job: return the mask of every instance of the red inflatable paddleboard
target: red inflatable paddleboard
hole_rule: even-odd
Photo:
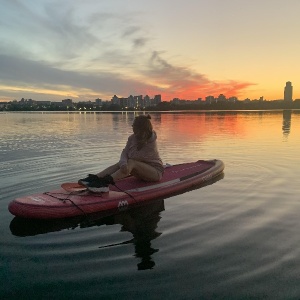
[[[186,163],[166,167],[162,180],[159,182],[146,182],[131,176],[121,180],[117,181],[115,185],[109,185],[110,192],[104,193],[91,193],[84,187],[76,183],[65,183],[57,190],[27,196],[15,199],[9,205],[9,210],[13,215],[25,218],[46,219],[50,219],[72,217],[80,215],[85,215],[96,212],[117,209],[123,209],[131,205],[145,201],[160,198],[166,198],[189,189],[193,187],[206,182],[214,178],[223,172],[224,166],[222,160],[210,160],[208,161],[200,160],[196,162]]]

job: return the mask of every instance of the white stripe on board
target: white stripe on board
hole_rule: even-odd
[[[170,185],[174,184],[178,182],[180,182],[180,178],[179,178],[165,182],[156,184],[156,185],[147,186],[139,188],[132,189],[130,190],[125,191],[127,192],[140,192],[154,189]]]

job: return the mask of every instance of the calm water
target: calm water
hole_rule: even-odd
[[[213,299],[300,299],[300,111],[268,112],[152,113],[152,120],[159,137],[159,149],[164,162],[172,164],[197,160],[218,158],[225,162],[225,174],[211,185],[163,200],[152,202],[145,206],[112,216],[95,215],[90,217],[48,222],[26,221],[13,217],[7,210],[8,203],[17,196],[57,189],[62,182],[75,181],[88,173],[95,172],[117,161],[131,131],[134,114],[108,113],[95,114],[39,113],[0,113],[0,224],[1,228],[0,251],[0,299]]]

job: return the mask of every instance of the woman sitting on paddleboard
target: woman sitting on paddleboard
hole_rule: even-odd
[[[158,152],[156,141],[157,137],[150,120],[151,116],[140,115],[140,116],[135,117],[132,127],[133,127],[133,134],[129,136],[127,143],[121,154],[120,161],[95,175],[89,173],[88,177],[79,180],[78,183],[87,187],[91,192],[108,192],[109,190],[108,184],[113,184],[118,180],[131,175],[146,181],[151,181],[155,182],[161,180],[164,170],[163,164]]]

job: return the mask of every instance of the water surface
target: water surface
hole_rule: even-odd
[[[96,172],[117,161],[130,132],[135,113],[0,113],[0,219],[2,231],[0,242],[0,294],[2,299],[171,299],[239,299],[243,298],[300,299],[300,206],[299,202],[300,186],[300,111],[250,111],[245,112],[198,112],[152,113],[152,121],[158,136],[159,149],[164,162],[172,164],[203,159],[222,159],[225,164],[224,174],[210,185],[114,215],[97,215],[50,222],[31,221],[14,218],[7,210],[8,203],[16,197],[58,188],[62,182],[75,181],[88,173]]]

